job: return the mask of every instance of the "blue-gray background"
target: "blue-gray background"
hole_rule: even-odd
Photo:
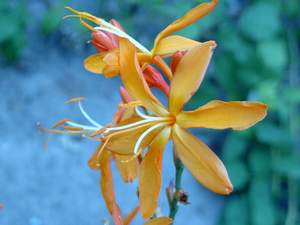
[[[0,155],[0,204],[4,206],[0,211],[0,225],[79,225],[100,224],[106,219],[111,220],[99,193],[99,172],[89,170],[86,162],[98,144],[75,136],[52,135],[39,132],[36,125],[38,121],[48,128],[61,118],[70,118],[79,122],[85,122],[75,105],[64,105],[65,100],[80,96],[86,96],[85,108],[95,120],[105,124],[110,122],[120,100],[118,93],[119,79],[108,79],[85,72],[82,65],[83,58],[96,51],[88,43],[89,33],[81,28],[77,20],[60,20],[67,13],[62,6],[69,5],[81,10],[89,11],[106,19],[117,18],[130,33],[147,46],[151,46],[153,38],[165,26],[200,1],[169,0],[138,1],[134,0],[119,1],[81,0],[72,1],[24,0],[0,0],[0,7]],[[215,38],[219,46],[201,89],[193,99],[189,107],[195,107],[211,99],[236,100],[260,100],[270,105],[269,115],[265,121],[248,131],[243,132],[194,130],[196,134],[212,147],[223,159],[235,186],[235,193],[229,197],[218,196],[204,189],[185,170],[183,184],[190,197],[190,205],[180,207],[176,224],[272,225],[279,224],[294,225],[299,224],[299,134],[299,104],[300,100],[299,83],[299,19],[300,5],[298,0],[275,1],[267,0],[223,0],[214,13],[180,33],[202,41]],[[137,204],[136,183],[124,186],[116,172],[114,176],[118,192],[118,200],[125,215]],[[168,146],[164,160],[164,189],[173,177],[174,171],[172,164],[171,146]],[[163,189],[160,203],[162,215],[169,213]],[[140,216],[134,224],[142,224]]]

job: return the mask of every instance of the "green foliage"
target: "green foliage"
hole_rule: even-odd
[[[41,23],[41,29],[43,33],[47,35],[53,32],[57,31],[58,28],[62,20],[63,16],[65,12],[64,7],[61,5],[54,7],[47,11],[43,18],[42,22]]]
[[[286,195],[299,186],[300,170],[300,157],[298,135],[300,131],[300,124],[299,107],[300,103],[299,64],[299,29],[295,25],[300,17],[299,4],[294,1],[285,1],[284,12],[278,10],[283,6],[276,1],[261,0],[250,2],[238,13],[238,23],[236,27],[235,18],[228,17],[218,25],[216,36],[221,50],[214,55],[215,67],[215,79],[218,83],[217,89],[224,89],[224,98],[230,100],[257,100],[265,102],[270,108],[266,119],[248,131],[245,135],[241,135],[235,131],[230,132],[223,145],[223,159],[235,188],[236,192],[226,203],[221,224],[242,224],[269,225],[284,224],[286,220],[291,224],[297,224],[300,218],[289,212],[291,205],[296,205],[299,191],[293,191],[293,198]],[[296,213],[300,209],[296,207]]]
[[[260,58],[266,67],[271,69],[276,72],[277,71],[282,71],[282,69],[286,68],[286,67],[288,60],[288,54],[286,44],[283,40],[272,40],[268,41],[264,41],[259,43],[258,46],[258,54]]]
[[[236,196],[229,200],[224,212],[224,225],[232,225],[232,221],[234,221],[234,224],[244,225],[248,225],[249,217],[248,213],[249,209],[247,198],[244,196]]]
[[[2,0],[0,6],[0,54],[5,57],[9,61],[13,61],[19,57],[25,44],[26,38],[25,33],[27,22],[27,15],[26,8],[22,4],[12,7],[8,0]]]
[[[248,37],[255,41],[267,40],[273,37],[280,31],[281,27],[279,9],[280,11],[279,5],[271,1],[260,1],[255,3],[247,8],[245,10],[241,15],[239,23],[239,27],[244,34]]]
[[[275,210],[271,192],[270,191],[270,184],[268,183],[266,179],[262,178],[263,179],[257,179],[253,180],[250,186],[249,195],[249,201],[251,209],[251,224],[256,225],[272,225],[276,224],[276,210]]]

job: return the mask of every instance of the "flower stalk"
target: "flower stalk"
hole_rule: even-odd
[[[180,192],[182,189],[181,184],[182,180],[182,176],[184,168],[184,166],[180,159],[174,153],[174,157],[175,175],[175,192],[170,202],[170,211],[169,216],[174,222],[174,220],[179,208]]]

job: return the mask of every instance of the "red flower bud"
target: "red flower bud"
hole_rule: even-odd
[[[152,66],[148,65],[144,70],[143,73],[146,80],[146,81],[150,87],[155,87],[162,91],[162,92],[168,96],[169,94],[169,90],[170,88],[168,84],[164,79],[161,73],[156,69]]]
[[[117,47],[113,42],[110,36],[105,32],[102,31],[92,32],[92,44],[96,47],[99,52],[103,52],[111,50]]]
[[[127,90],[122,86],[120,88],[120,93],[123,103],[128,103],[132,101],[132,99]]]
[[[172,55],[172,59],[171,64],[170,66],[173,74],[175,73],[176,69],[177,66],[181,59],[184,55],[184,53],[179,51],[178,51]]]

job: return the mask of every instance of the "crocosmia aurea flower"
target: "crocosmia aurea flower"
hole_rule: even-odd
[[[185,111],[184,107],[200,86],[205,74],[216,46],[215,41],[198,42],[184,37],[172,34],[197,21],[214,9],[218,1],[213,1],[201,4],[188,12],[181,18],[172,23],[156,36],[152,50],[147,49],[125,32],[119,23],[113,19],[109,22],[85,12],[80,12],[68,7],[80,20],[83,25],[92,31],[92,42],[98,53],[87,58],[84,63],[86,69],[95,73],[103,74],[107,77],[120,76],[123,84],[119,89],[122,100],[116,112],[112,123],[104,126],[92,119],[83,108],[81,103],[82,98],[73,99],[68,102],[77,102],[84,117],[89,121],[90,125],[84,125],[65,119],[56,124],[50,132],[61,133],[78,134],[101,143],[89,161],[89,165],[92,169],[101,170],[101,191],[107,207],[113,218],[116,225],[129,223],[139,210],[149,225],[167,225],[172,223],[171,219],[167,217],[153,218],[158,205],[158,200],[161,188],[162,161],[165,148],[168,141],[173,141],[174,155],[191,173],[203,186],[218,194],[227,195],[233,191],[233,187],[223,163],[207,145],[189,132],[188,128],[226,129],[241,130],[247,129],[263,119],[267,113],[267,106],[259,102],[214,100],[192,111]],[[111,160],[115,161],[121,176],[126,183],[138,178],[138,189],[139,205],[124,219],[121,215],[115,195],[111,167]],[[153,87],[159,89],[167,98],[167,107],[151,92]],[[171,57],[170,65],[163,59]],[[92,22],[98,26],[92,26],[86,21]]]
[[[186,53],[178,64],[173,78],[171,82],[168,107],[166,109],[161,102],[153,95],[144,78],[140,67],[137,60],[137,54],[133,45],[125,39],[120,39],[120,48],[121,56],[120,60],[121,72],[121,77],[125,87],[133,98],[141,100],[141,105],[146,109],[151,112],[151,116],[145,116],[140,113],[141,119],[138,121],[127,125],[130,129],[121,130],[115,133],[113,138],[106,141],[108,146],[112,146],[119,141],[129,136],[127,145],[118,146],[109,150],[121,154],[140,154],[142,151],[141,145],[148,136],[152,136],[155,132],[155,136],[146,155],[141,164],[139,179],[139,184],[141,211],[145,217],[151,216],[156,206],[161,180],[161,160],[165,144],[169,139],[173,140],[176,153],[180,159],[196,178],[201,183],[209,189],[220,194],[229,194],[233,189],[225,168],[223,164],[208,146],[189,133],[186,129],[196,127],[200,128],[223,129],[231,128],[237,130],[243,130],[253,125],[264,118],[266,115],[267,105],[257,102],[225,102],[217,100],[208,103],[193,111],[183,111],[183,106],[192,96],[200,85],[203,78],[216,44],[212,40],[206,43],[195,47]],[[124,152],[123,149],[134,151],[132,152]]]
[[[124,31],[120,24],[114,20],[108,22],[103,19],[85,12],[81,12],[68,7],[67,8],[80,18],[81,23],[86,27],[92,31],[92,42],[100,53],[92,55],[85,60],[85,68],[91,72],[103,74],[107,77],[111,77],[117,75],[119,71],[118,62],[119,57],[118,42],[116,36],[128,39],[138,50],[138,58],[141,63],[152,63],[159,64],[164,71],[166,76],[171,77],[171,72],[165,64],[161,57],[169,56],[179,51],[186,51],[202,43],[185,37],[177,35],[171,35],[171,34],[184,28],[200,19],[212,11],[218,2],[218,0],[213,0],[210,2],[201,4],[187,13],[181,18],[175,21],[169,25],[156,36],[152,50],[149,50]],[[84,21],[87,20],[97,25],[94,27]]]

